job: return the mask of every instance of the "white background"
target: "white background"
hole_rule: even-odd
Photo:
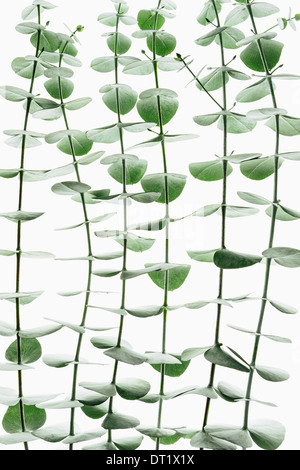
[[[72,98],[91,96],[95,100],[87,107],[69,115],[71,128],[86,130],[115,123],[116,117],[104,105],[98,92],[100,87],[113,81],[113,74],[98,74],[88,67],[92,59],[109,54],[103,34],[111,29],[96,22],[98,14],[112,10],[113,6],[108,0],[79,2],[58,0],[59,9],[44,13],[44,21],[51,20],[49,29],[67,33],[64,22],[74,29],[78,23],[86,26],[80,37],[82,45],[78,56],[84,64],[83,68],[75,70],[75,92]],[[256,376],[252,393],[259,399],[276,403],[278,409],[251,404],[251,420],[264,417],[280,421],[287,427],[287,437],[281,449],[300,450],[300,441],[298,425],[299,409],[298,391],[300,384],[300,321],[298,316],[287,316],[267,306],[264,333],[291,337],[293,345],[283,345],[262,339],[259,356],[259,364],[285,368],[291,372],[291,380],[281,384],[268,383]],[[54,229],[82,221],[81,206],[66,198],[55,195],[49,190],[56,181],[26,184],[24,192],[24,210],[46,211],[46,216],[23,226],[23,249],[50,251],[61,257],[86,255],[85,229],[56,233]],[[22,290],[44,290],[45,294],[31,305],[22,308],[22,328],[45,324],[43,317],[61,318],[74,323],[81,321],[83,297],[62,298],[56,295],[57,291],[85,289],[87,268],[85,263],[22,260]],[[186,71],[179,73],[160,73],[161,87],[171,88],[179,94],[180,107],[176,116],[166,128],[171,133],[198,133],[198,140],[170,145],[167,150],[169,171],[188,175],[188,163],[209,160],[222,151],[222,133],[214,127],[200,128],[192,120],[193,116],[215,111],[215,105],[192,85],[185,87],[191,78]],[[165,29],[176,35],[178,42],[176,51],[194,58],[193,68],[196,73],[204,66],[218,66],[220,58],[217,44],[203,49],[195,45],[194,40],[207,32],[196,20],[204,2],[189,0],[179,2],[177,18],[166,22]],[[179,353],[189,347],[206,346],[213,343],[216,307],[210,306],[198,311],[178,310],[169,314],[168,327],[168,352]],[[2,48],[0,85],[12,85],[27,89],[29,82],[14,74],[9,65],[15,57],[34,53],[28,37],[18,34],[14,29],[27,2],[20,0],[16,3],[6,3],[0,33]],[[221,218],[215,215],[205,220],[193,219],[172,227],[171,262],[188,263],[187,249],[201,250],[215,248],[220,244]],[[270,220],[263,212],[255,217],[227,220],[228,249],[259,254],[268,246]],[[255,329],[259,313],[259,303],[254,301],[236,305],[234,310],[224,308],[221,335],[222,340],[250,361],[253,345],[253,337],[228,329],[227,323]],[[192,262],[192,269],[187,281],[180,290],[170,294],[170,303],[175,304],[217,297],[218,271],[214,266]],[[48,368],[40,361],[34,370],[24,373],[24,394],[48,392],[69,393],[71,389],[72,368],[56,370]],[[189,176],[183,195],[171,206],[172,216],[182,215],[206,205],[221,202],[221,182],[209,183],[200,182]],[[164,403],[163,426],[201,427],[205,402],[203,397],[191,395]],[[140,319],[128,316],[125,320],[124,336],[140,352],[160,349],[162,318]],[[244,270],[225,273],[225,297],[249,293],[261,296],[265,269],[263,264]],[[269,297],[299,307],[299,271],[286,269],[275,265],[272,269]],[[229,137],[229,150],[239,153],[259,152],[267,156],[274,152],[275,134],[261,123],[251,134]],[[163,293],[146,276],[128,282],[127,306],[161,305]],[[272,177],[260,183],[247,180],[236,166],[229,180],[228,203],[242,205],[236,191],[250,191],[271,199],[273,182]],[[299,209],[299,168],[297,163],[287,161],[280,171],[280,198],[287,207]],[[109,364],[104,367],[80,367],[79,381],[110,381],[112,373],[112,362],[91,346],[88,333],[84,339],[82,353],[85,358]],[[26,153],[26,167],[32,169],[53,168],[71,162],[71,157],[46,144]],[[207,385],[210,366],[203,358],[196,358],[180,379],[166,378],[166,390],[173,390],[188,385]],[[230,404],[219,399],[211,404],[210,423],[242,424],[244,404]],[[279,38],[286,44],[281,61],[284,65],[282,72],[300,74],[298,55],[299,34],[289,29],[279,33]],[[41,340],[44,353],[74,353],[78,335],[64,328],[59,333]],[[298,81],[278,82],[277,93],[279,106],[288,109],[290,115],[297,116],[300,103],[300,89]],[[82,168],[82,181],[96,189],[111,188],[113,193],[121,187],[107,175],[106,168],[96,162],[93,166]],[[156,425],[157,406],[116,399],[118,411],[139,417],[143,424]],[[22,105],[1,100],[1,129],[22,129],[24,117]],[[299,247],[299,222],[277,223],[275,246]],[[118,377],[141,377],[151,382],[153,394],[159,391],[159,374],[146,365],[135,367],[120,364]],[[0,212],[14,211],[17,207],[18,181],[0,179]],[[162,233],[151,251],[141,254],[129,253],[128,268],[141,268],[145,262],[164,261]],[[160,205],[144,206],[135,203],[130,210],[130,223],[159,218],[165,209]],[[0,292],[14,291],[15,277],[15,259],[1,257]],[[119,217],[93,227],[100,230],[122,225],[121,208],[111,204],[88,206],[90,218],[119,209]],[[1,249],[16,249],[16,226],[4,219],[0,221]],[[136,150],[136,155],[149,161],[148,173],[161,172],[162,168],[160,148]],[[1,139],[1,168],[18,168],[20,151],[5,145],[5,135]],[[119,319],[100,310],[90,309],[87,323],[108,326],[117,326]],[[154,76],[140,77],[122,75],[121,81],[130,85],[139,93],[154,86]],[[218,367],[217,378],[244,388],[247,375]],[[46,133],[63,129],[63,121],[45,122],[31,119],[29,129]],[[119,307],[121,294],[92,296],[91,304]],[[93,289],[120,291],[120,280],[94,278]],[[119,250],[114,241],[104,241],[93,237],[94,253]],[[69,411],[49,411],[47,425],[69,421]],[[14,305],[2,302],[0,319],[14,323]],[[130,14],[135,16],[139,9],[156,6],[148,0],[130,0]],[[299,150],[299,138],[281,138],[281,151]],[[77,410],[77,422],[82,430],[98,428],[99,422],[92,422]],[[272,105],[269,96],[257,104],[237,105],[237,111],[245,113],[251,109]],[[231,81],[228,87],[230,104],[247,82]],[[16,373],[1,372],[1,385],[16,387]],[[31,449],[63,449],[63,445],[37,441],[30,444]],[[126,147],[151,137],[146,134],[127,134]],[[119,152],[119,143],[111,145],[94,145],[94,151],[104,149],[107,155]],[[282,2],[278,0],[272,3],[283,7],[283,16],[288,16],[288,4],[296,12],[298,1]],[[129,55],[141,56],[140,50],[145,47],[144,40],[135,40]],[[258,29],[262,31],[276,22],[276,15],[258,22]],[[0,343],[1,362],[11,340],[3,337]],[[41,76],[36,82],[35,92],[47,97]],[[120,262],[96,262],[94,267],[120,266]],[[155,444],[146,437],[142,449],[153,449]],[[251,35],[249,21],[240,25],[247,36]],[[189,449],[189,442],[181,440],[173,447]],[[122,32],[129,35],[138,28],[122,26]],[[232,66],[248,72],[238,58]],[[125,120],[140,120],[134,110]],[[235,51],[226,51],[228,61],[235,55]],[[1,418],[6,407],[0,406]]]

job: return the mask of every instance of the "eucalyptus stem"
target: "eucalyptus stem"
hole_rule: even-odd
[[[169,263],[169,243],[170,221],[169,199],[168,180],[168,174],[167,159],[164,135],[164,129],[162,117],[161,100],[159,94],[157,97],[158,113],[160,136],[162,137],[161,144],[164,174],[165,216],[166,223],[165,230],[165,263]],[[167,332],[168,294],[169,286],[169,274],[166,270],[164,277],[164,292],[163,315],[162,349],[162,353],[166,354]],[[165,364],[161,364],[161,373],[159,406],[157,423],[157,427],[161,428],[162,421],[163,401],[163,396],[165,392]],[[158,68],[156,60],[157,57],[156,52],[156,31],[159,11],[156,11],[154,24],[153,39],[153,63],[155,79],[155,85],[158,90],[159,88],[159,83]],[[160,438],[157,436],[156,443],[156,450],[159,450],[160,446]],[[157,10],[159,10],[162,1],[158,2]]]
[[[244,415],[244,422],[243,429],[248,430],[250,403],[255,370],[259,349],[261,334],[264,320],[267,301],[270,279],[272,259],[267,259],[262,299],[259,319],[256,331],[256,335],[255,339],[247,388]],[[275,115],[275,119],[276,127],[275,126],[276,135],[274,163],[274,179],[273,200],[271,224],[270,231],[268,248],[272,248],[274,240],[276,222],[278,198],[279,156],[278,158],[280,139],[280,126],[279,115]],[[269,69],[264,51],[260,40],[258,38],[257,44],[266,75],[269,86],[272,99],[273,107],[277,109],[277,101],[272,76]],[[255,34],[258,34],[255,20],[250,2],[247,0],[247,7]]]
[[[88,262],[88,270],[86,291],[82,319],[80,325],[81,327],[85,327],[91,291],[93,263],[93,254],[92,247],[90,226],[84,194],[80,194],[81,202],[85,224],[87,245],[88,257],[91,258]],[[79,333],[78,338],[74,362],[75,362],[74,366],[72,384],[71,401],[76,401],[76,392],[79,363],[83,337],[83,333]],[[59,86],[59,91],[61,107],[65,124],[66,130],[69,130],[69,125],[64,100],[61,81],[61,77],[58,78]],[[72,137],[68,136],[73,162],[78,183],[81,183],[81,179]],[[70,436],[75,435],[75,409],[71,407],[70,426]],[[68,42],[66,42],[60,54],[59,67],[62,67],[62,62],[63,54],[67,46]],[[73,450],[75,444],[69,444],[69,450]],[[77,29],[71,36],[71,39],[76,33]]]
[[[227,174],[228,164],[227,160],[223,160],[223,183],[222,206],[221,210],[222,212],[221,248],[225,250],[226,234],[226,215],[227,193]],[[222,92],[223,100],[222,109],[224,112],[222,119],[223,119],[223,157],[226,157],[228,153],[228,142],[227,119],[226,110],[227,112],[227,97],[226,76],[226,72],[222,70]],[[220,335],[222,311],[222,304],[217,304],[217,316],[215,334],[215,345],[220,344]],[[220,268],[219,275],[219,282],[218,299],[223,299],[224,270]],[[210,406],[211,404],[211,398],[207,398],[206,403],[203,423],[202,428],[204,430],[208,422]],[[221,62],[223,68],[226,66],[225,59],[225,53],[222,32],[219,35],[220,42]],[[211,389],[214,385],[216,365],[212,363],[210,375],[209,386]],[[216,5],[215,0],[212,0],[217,22],[217,26],[219,29],[221,25],[218,11]]]
[[[123,247],[123,259],[122,272],[127,271],[127,260],[128,244],[127,240],[128,222],[128,204],[126,194],[127,194],[126,173],[126,163],[125,159],[122,159],[122,170],[123,192],[124,197],[123,200],[123,228],[124,232]],[[118,37],[120,18],[122,4],[119,4],[118,10],[118,14],[116,22],[114,53],[115,86],[119,84],[119,71],[118,48]],[[126,302],[126,281],[125,278],[122,282],[121,302],[120,309],[124,311]],[[120,320],[118,338],[116,347],[121,347],[124,325],[124,316],[121,316]],[[117,86],[116,91],[116,98],[117,110],[118,124],[122,124],[121,116],[120,99],[119,90]],[[125,147],[124,143],[123,130],[121,126],[119,126],[119,133],[121,153],[123,156],[125,153]],[[117,376],[119,361],[115,360],[113,375],[111,383],[112,385],[116,385]],[[109,413],[113,413],[113,407],[114,397],[112,396],[109,400]],[[108,429],[108,442],[112,444],[112,431]]]
[[[21,252],[22,230],[22,222],[18,220],[17,227],[17,237],[16,260],[16,294],[20,293],[21,273]],[[22,211],[23,197],[24,175],[24,171],[26,147],[26,134],[24,134],[22,138],[20,167],[19,178],[19,188],[18,211]],[[21,338],[19,333],[21,329],[20,299],[16,296],[16,326],[17,350],[18,364],[21,365],[22,361]],[[26,432],[26,426],[24,410],[23,395],[23,375],[21,369],[18,373],[18,381],[19,403],[20,416],[22,432]],[[27,132],[32,97],[28,97],[25,115],[23,130]],[[36,77],[37,61],[34,61],[29,93],[32,94]],[[38,29],[37,43],[35,57],[37,59],[39,55],[40,39],[41,31]],[[38,24],[41,25],[41,8],[38,4],[37,8],[38,14]],[[29,450],[28,442],[24,442],[24,449]]]

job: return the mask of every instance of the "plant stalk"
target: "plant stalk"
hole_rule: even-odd
[[[169,263],[169,251],[170,217],[169,200],[168,177],[167,157],[164,136],[164,129],[162,115],[161,101],[160,96],[157,96],[158,113],[160,134],[158,134],[162,137],[161,144],[163,167],[165,177],[164,182],[165,208],[165,217],[166,221],[165,234],[165,263]],[[167,334],[168,301],[169,283],[169,272],[166,270],[164,277],[164,293],[163,314],[162,347],[162,353],[166,354]],[[157,428],[161,428],[162,422],[163,400],[163,396],[165,392],[165,364],[161,364],[161,369],[160,394],[157,424]],[[158,69],[156,60],[157,56],[156,51],[156,31],[159,11],[157,11],[155,15],[153,38],[153,63],[156,89],[159,89],[159,82]],[[160,450],[160,439],[159,436],[156,440],[156,450]],[[159,10],[161,3],[159,0],[157,8]]]
[[[127,265],[128,243],[127,237],[128,225],[128,204],[126,194],[127,194],[126,173],[126,162],[123,158],[122,163],[123,196],[125,196],[123,199],[123,228],[124,232],[123,249],[123,261],[122,272],[127,271]],[[118,16],[116,25],[115,36],[114,59],[115,57],[115,85],[119,84],[118,37],[120,17]],[[116,347],[121,347],[124,327],[124,316],[121,316],[120,320],[118,338]],[[120,309],[125,309],[126,299],[126,280],[122,280],[122,289]],[[118,124],[122,124],[121,115],[119,88],[116,88],[116,96],[117,108]],[[125,155],[125,149],[123,131],[122,127],[119,127],[121,154]],[[111,384],[116,385],[119,361],[115,360],[112,380]],[[109,402],[109,409],[108,413],[113,413],[113,409],[114,397],[110,397]],[[108,442],[112,444],[112,431],[108,429]],[[121,4],[119,4],[118,14],[119,15],[121,11]]]
[[[245,405],[243,429],[248,430],[250,405],[251,395],[256,363],[258,355],[261,335],[267,302],[271,270],[271,259],[267,259],[262,299],[259,319],[256,331],[256,335],[252,357],[251,366],[248,380]],[[274,240],[276,223],[278,196],[279,161],[279,157],[275,156],[274,159],[274,178],[273,201],[273,205],[269,241],[268,248],[272,248]],[[269,85],[272,99],[273,107],[277,109],[277,101],[272,76],[269,69],[264,51],[260,40],[256,40]],[[278,155],[280,142],[280,125],[279,116],[276,114],[276,130],[275,155]],[[251,5],[249,0],[247,0],[247,6],[254,32],[258,35],[258,33]]]
[[[225,241],[226,243],[226,226],[227,182],[228,161],[223,160],[223,183],[222,206],[222,220],[221,243],[221,248],[226,249]],[[228,144],[227,115],[223,114],[223,157],[226,157],[228,153]],[[222,305],[218,303],[217,310],[217,315],[215,335],[215,344],[218,345],[220,338],[221,321],[222,315]],[[227,110],[227,97],[226,76],[226,72],[222,71],[222,87],[223,103],[222,108],[225,113]],[[204,430],[208,422],[211,402],[211,398],[207,398],[202,429]],[[218,298],[223,299],[224,270],[220,268],[219,277],[219,287]],[[221,58],[222,67],[226,67],[225,58],[225,53],[222,34],[219,33]],[[214,385],[216,365],[212,364],[211,368],[209,386],[211,389]],[[216,5],[215,0],[211,0],[215,11],[218,29],[221,25],[219,15]]]
[[[22,230],[22,222],[18,220],[17,229],[16,267],[16,293],[20,293],[21,273],[21,252]],[[18,212],[22,210],[23,200],[24,172],[26,145],[26,135],[23,135],[22,141],[19,180]],[[16,297],[16,330],[18,365],[22,364],[21,338],[19,333],[21,329],[20,299]],[[20,416],[22,432],[26,432],[26,427],[23,398],[23,375],[21,369],[18,373],[18,380],[19,404]],[[27,103],[23,130],[26,131],[28,127],[28,123],[32,98],[27,98]],[[34,87],[37,65],[37,61],[34,62],[29,92],[32,93]],[[36,52],[34,57],[38,58],[39,54],[40,41],[41,31],[38,29]],[[37,6],[38,16],[38,23],[41,24],[41,9],[39,5]],[[28,442],[24,442],[24,450],[29,450]]]
[[[74,361],[75,361],[73,373],[71,398],[71,402],[76,400],[76,390],[80,356],[83,337],[83,333],[79,333],[78,339]],[[86,291],[83,312],[82,318],[80,326],[85,327],[89,301],[91,292],[92,276],[93,260],[88,260],[88,270]],[[90,226],[84,194],[80,194],[81,198],[81,203],[84,217],[86,233],[88,257],[93,257],[92,247]],[[69,130],[69,125],[66,111],[64,101],[62,86],[60,77],[58,78],[59,84],[59,91],[60,99],[66,130]],[[76,175],[78,183],[81,183],[81,179],[77,161],[76,154],[71,136],[68,136],[70,146]],[[70,436],[74,436],[75,432],[75,409],[72,407],[70,418]],[[67,46],[68,42],[67,41],[60,55],[59,63],[59,67],[61,67],[63,54]],[[69,450],[74,450],[74,444],[69,444]],[[75,35],[76,31],[71,35],[71,39]]]

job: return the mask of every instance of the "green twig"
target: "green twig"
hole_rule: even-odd
[[[269,287],[271,267],[271,259],[267,259],[266,264],[265,276],[260,314],[256,332],[256,337],[253,352],[247,388],[244,415],[244,422],[243,429],[247,430],[248,428],[250,406],[251,394],[255,369],[259,348],[260,341],[267,301]],[[278,209],[277,205],[278,201],[278,188],[279,158],[275,156],[274,159],[274,179],[273,200],[271,224],[268,248],[272,248],[274,240],[275,232],[276,218]],[[264,51],[260,40],[256,40],[269,85],[272,99],[273,107],[278,108],[272,76],[269,69]],[[280,125],[279,116],[276,114],[276,131],[275,154],[277,156],[279,152],[280,136]],[[251,5],[249,0],[247,0],[247,6],[255,34],[259,34],[258,33]]]
[[[22,227],[22,222],[18,220],[17,231],[16,265],[16,293],[20,293],[21,271],[21,249]],[[24,171],[26,146],[26,135],[24,134],[22,138],[21,155],[19,178],[19,191],[18,210],[21,211],[23,202]],[[21,329],[20,299],[16,297],[16,313],[17,347],[18,365],[22,364],[21,338],[19,333]],[[23,398],[23,381],[22,372],[21,369],[18,373],[18,380],[19,404],[21,424],[22,432],[26,432],[26,428]],[[28,96],[23,130],[27,132],[31,104],[32,102],[32,98]],[[34,62],[29,93],[32,94],[36,77],[37,61]],[[38,59],[39,53],[41,30],[38,30],[36,51],[35,56]],[[37,6],[38,14],[38,23],[41,24],[41,10],[40,6]],[[24,442],[24,449],[29,450],[28,442]]]

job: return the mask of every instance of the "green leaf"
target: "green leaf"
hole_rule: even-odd
[[[156,12],[155,11],[143,9],[139,11],[137,18],[138,25],[141,30],[157,30],[161,29],[165,22],[165,18],[160,14],[156,14]]]
[[[165,190],[165,185],[167,180],[168,184],[168,198],[169,202],[176,200],[181,194],[185,186],[186,182],[186,176],[182,175],[175,174],[169,173],[170,174],[157,173],[159,174],[148,175],[142,179],[141,183],[143,188],[145,192],[154,191],[162,195],[155,201],[159,203],[166,203]]]
[[[226,217],[233,218],[251,216],[256,214],[259,212],[258,209],[236,206],[226,206]],[[219,209],[218,214],[222,215],[222,209]]]
[[[117,447],[111,442],[103,442],[101,443],[87,446],[82,448],[82,450],[93,451],[99,450],[106,451],[116,451],[117,449]]]
[[[25,426],[26,431],[35,431],[43,426],[46,421],[46,411],[39,409],[34,406],[23,405],[24,410]],[[22,426],[20,408],[19,404],[9,407],[5,414],[3,418],[2,425],[5,431],[10,434],[19,433],[23,431]]]
[[[69,435],[69,430],[67,426],[61,425],[54,425],[56,426],[51,426],[40,429],[34,433],[35,436],[47,442],[54,443],[60,442],[64,439]]]
[[[187,369],[190,364],[190,360],[182,360],[181,355],[171,355],[180,361],[180,363],[178,364],[166,364],[165,367],[165,374],[170,377],[178,377],[182,376]],[[159,364],[151,364],[151,365],[156,371],[161,372],[161,365]]]
[[[191,259],[193,259],[200,262],[208,262],[212,263],[214,260],[214,256],[217,250],[216,248],[215,250],[195,251],[189,251],[187,252]]]
[[[53,78],[48,80],[44,83],[44,85],[47,91],[50,95],[52,97],[59,100],[61,97],[61,92],[62,94],[62,98],[65,99],[69,98],[73,92],[74,88],[74,86],[73,82],[63,77],[61,79],[60,77],[61,86],[61,90],[59,85],[59,81],[57,78]]]
[[[139,448],[143,440],[143,436],[134,436],[130,437],[124,437],[116,439],[114,438],[113,442],[118,449],[122,451],[131,450],[135,450]]]
[[[287,116],[279,116],[279,131],[281,135],[288,136],[296,136],[300,135],[300,119],[298,118]],[[276,131],[276,119],[277,118],[273,117],[267,121],[266,125],[274,131]]]
[[[282,313],[289,314],[294,314],[298,313],[298,311],[297,309],[293,307],[277,301],[268,299],[271,305]]]
[[[234,26],[239,24],[247,20],[249,16],[249,13],[247,7],[242,5],[234,8],[227,16],[225,20],[225,24],[228,26]]]
[[[94,144],[86,136],[84,132],[78,131],[72,131],[72,135],[64,137],[56,146],[63,152],[70,155],[72,155],[73,150],[76,156],[82,156],[88,154]],[[73,142],[71,146],[70,140]]]
[[[218,160],[214,161],[196,163],[193,163],[189,165],[190,172],[194,178],[198,179],[202,181],[217,181],[223,179],[224,173],[223,163]],[[233,168],[229,164],[227,167],[227,173],[228,177],[233,171]]]
[[[258,2],[254,4],[251,7],[254,17],[261,18],[269,16],[277,13],[281,10],[276,6],[266,2]]]
[[[256,366],[255,369],[259,376],[268,381],[275,382],[282,382],[287,380],[290,378],[290,374],[283,370],[277,368],[262,366]]]
[[[108,405],[106,404],[102,404],[104,405],[90,406],[83,406],[81,409],[85,415],[92,419],[99,419],[103,417],[107,414],[108,410]]]
[[[190,265],[181,265],[170,269],[167,274],[162,271],[152,272],[148,274],[151,279],[156,285],[162,289],[166,288],[165,287],[165,280],[168,275],[168,290],[173,291],[181,287],[181,286],[185,281],[190,271],[191,267]],[[146,268],[154,266],[156,264],[153,263],[144,265]]]
[[[34,61],[21,57],[16,57],[18,58],[14,59],[11,65],[14,72],[20,76],[27,79],[31,79],[33,74],[34,66]],[[38,77],[44,74],[44,68],[38,63],[36,64],[35,73],[35,77]]]
[[[89,104],[92,100],[93,99],[86,97],[88,98],[81,98],[65,103],[65,108],[71,111],[80,109],[84,107]]]
[[[181,356],[182,360],[185,361],[189,361],[194,358],[204,354],[206,352],[213,347],[211,346],[207,347],[197,348],[189,348],[184,351],[183,352]]]
[[[37,339],[29,339],[21,338],[20,342],[21,344],[20,359],[21,357],[22,364],[29,364],[38,361],[42,354],[41,346]],[[8,361],[18,364],[19,363],[18,344],[17,340],[10,345],[6,351],[5,356]]]
[[[221,269],[237,269],[249,267],[261,262],[262,257],[240,253],[233,252],[226,249],[222,249],[215,252],[214,259],[214,264]]]
[[[140,95],[140,99],[137,104],[137,109],[140,115],[144,121],[149,122],[154,122],[159,126],[161,115],[162,124],[164,125],[171,121],[171,120],[175,115],[179,107],[179,103],[177,99],[173,97],[167,96],[162,91],[158,96],[154,96],[147,98],[143,98]],[[159,106],[161,111],[159,114]]]
[[[243,200],[252,204],[263,205],[268,205],[272,203],[267,199],[258,195],[252,193],[244,192],[237,192],[238,196]]]
[[[91,187],[85,184],[71,181],[67,182],[64,182],[55,184],[51,189],[55,194],[64,195],[73,195],[79,193],[81,194],[90,190],[92,188]]]
[[[135,234],[128,233],[126,239],[127,237],[127,248],[132,251],[137,252],[143,252],[148,250],[152,247],[156,240],[154,239],[146,238],[134,235]],[[119,238],[115,238],[115,239],[120,245],[124,246],[124,238],[122,237],[117,237]]]
[[[25,338],[32,339],[47,336],[56,332],[60,330],[63,327],[60,325],[58,325],[53,326],[46,326],[29,329],[23,330],[21,330],[19,334],[21,338]]]
[[[147,169],[148,163],[146,160],[129,160],[125,162],[126,172],[126,185],[132,185],[137,184],[143,177]],[[122,160],[110,166],[108,173],[117,181],[122,184],[123,182],[123,165]]]
[[[63,354],[65,355],[54,354],[56,355],[47,355],[43,357],[43,362],[50,367],[59,368],[63,368],[74,362],[74,357],[71,355]]]
[[[4,217],[8,220],[15,222],[23,222],[32,221],[44,215],[44,213],[36,212],[35,212],[15,211],[17,212],[5,213],[0,214],[0,217]]]
[[[223,73],[222,69],[216,69],[208,75],[200,79],[200,83],[196,81],[196,85],[199,90],[204,91],[204,89],[210,92],[219,89],[223,86],[223,76],[225,79],[226,84],[228,83],[229,79],[228,73]]]
[[[198,433],[192,438],[190,443],[192,447],[215,450],[236,450],[236,446],[224,440],[214,437],[210,436],[209,434],[204,431],[201,431]]]
[[[159,31],[155,33],[156,41],[155,39],[155,44],[156,54],[160,56],[166,56],[172,53],[176,47],[177,43],[177,42],[176,38],[172,35],[166,32],[162,31],[163,32]],[[153,43],[154,45],[153,35],[151,35],[147,37],[147,45],[152,53],[154,48]]]
[[[300,216],[299,212],[293,210],[279,205],[278,207],[277,205],[276,216],[276,220],[278,220],[286,222],[298,220]],[[273,205],[266,209],[266,214],[270,217],[274,216],[273,215]]]
[[[283,47],[283,44],[279,42],[273,40],[261,39],[260,41],[262,49],[264,53],[269,70],[273,70],[278,63],[280,59]],[[259,48],[256,42],[249,45],[242,53],[240,57],[246,66],[252,70],[260,72],[264,72],[265,68],[261,57]]]
[[[121,414],[115,413],[108,413],[102,424],[102,428],[110,430],[115,429],[125,429],[134,428],[140,424],[139,420],[133,417]]]
[[[14,433],[10,435],[8,435],[0,436],[0,443],[5,445],[20,444],[18,443],[30,442],[38,439],[29,432],[21,432],[19,433]]]
[[[146,306],[148,307],[143,307],[131,309],[128,309],[127,307],[126,311],[131,315],[140,318],[146,318],[159,315],[161,312],[162,314],[163,308],[160,306]]]
[[[280,423],[272,420],[261,420],[249,426],[249,430],[251,437],[256,444],[261,448],[265,450],[274,450],[278,449],[284,440],[285,436],[285,430],[284,426]]]
[[[116,337],[94,337],[90,339],[93,346],[99,349],[105,349],[113,347],[117,347],[116,346],[118,342],[118,338]],[[129,343],[123,340],[121,344],[125,346],[130,347]]]
[[[128,378],[126,379],[122,379],[117,382],[116,386],[118,394],[124,399],[129,400],[136,400],[145,396],[149,392],[151,387],[149,383],[143,380],[134,378]]]
[[[131,111],[135,106],[137,101],[138,95],[130,86],[126,85],[106,85],[100,89],[100,93],[104,93],[103,97],[103,101],[108,108],[117,114],[119,109],[121,115],[125,115]]]
[[[74,436],[70,436],[66,438],[63,440],[63,444],[74,444],[92,440],[102,437],[105,433],[105,431],[103,430],[98,430],[100,431],[95,431],[80,433],[75,434]]]
[[[53,32],[46,30],[44,30],[39,33],[40,32],[35,32],[31,37],[31,42],[34,47],[37,47],[38,41],[38,37],[39,39],[39,51],[54,52],[59,48],[59,39],[57,34]]]
[[[204,6],[201,12],[197,18],[197,20],[202,26],[206,26],[215,20],[216,16],[216,12],[215,11],[214,6],[210,1],[206,1]],[[221,10],[221,6],[217,1],[216,6],[216,7],[218,14]]]
[[[1,86],[0,89],[0,95],[9,101],[18,102],[23,101],[28,98],[34,98],[34,95],[20,88],[9,86]]]
[[[139,365],[143,363],[147,360],[147,357],[144,355],[136,352],[130,349],[120,346],[122,347],[115,347],[108,350],[104,353],[105,355],[110,357],[118,361],[133,365]]]
[[[274,174],[275,170],[275,162],[274,157],[266,157],[247,161],[242,163],[240,167],[242,174],[248,178],[258,181],[265,179]],[[281,167],[282,164],[282,160],[278,162]]]
[[[225,27],[226,29],[221,33],[223,44],[224,47],[228,49],[238,49],[240,45],[237,45],[238,42],[245,38],[245,37],[244,33],[240,30],[236,28],[230,27]],[[220,36],[215,37],[215,42],[220,45]]]
[[[161,438],[173,436],[177,433],[174,430],[166,428],[148,427],[142,426],[138,426],[137,431],[147,436],[157,438]]]
[[[222,345],[217,344],[211,349],[204,353],[204,357],[210,362],[217,365],[228,368],[248,373],[250,370],[246,363],[242,363],[239,356],[234,352],[231,349],[230,352],[226,351]]]
[[[205,427],[205,431],[211,436],[219,438],[232,443],[241,447],[245,449],[251,448],[253,444],[248,431],[243,429],[236,426],[222,425],[210,425]]]
[[[247,133],[251,131],[255,128],[256,124],[256,122],[251,120],[244,116],[236,113],[228,112],[227,113],[227,128],[229,133],[236,134],[240,134]],[[224,129],[224,119],[220,119],[218,123],[218,128],[223,131]]]
[[[112,52],[115,52],[115,48],[118,55],[122,55],[126,53],[130,49],[132,42],[130,38],[121,33],[116,33],[116,32],[110,34],[107,40],[107,44],[109,48]],[[117,48],[116,48],[116,44],[117,44]]]
[[[250,86],[240,92],[239,93],[236,98],[237,101],[243,103],[247,103],[260,100],[261,99],[269,95],[270,93],[270,87],[268,81],[264,79]]]
[[[84,388],[108,397],[111,397],[116,395],[116,386],[110,383],[106,383],[86,382],[82,382],[78,384]]]

